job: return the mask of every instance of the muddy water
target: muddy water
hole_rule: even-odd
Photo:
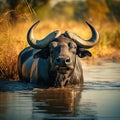
[[[82,89],[75,87],[75,88],[53,89],[47,89],[45,90],[41,89],[27,90],[23,90],[11,92],[0,92],[0,120],[54,120],[120,120],[120,63],[116,63],[109,61],[99,61],[99,59],[96,63],[92,62],[92,64],[84,63],[83,64],[84,73],[85,81],[84,88]]]

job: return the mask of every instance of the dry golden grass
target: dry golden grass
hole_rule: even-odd
[[[8,20],[3,20],[3,18],[1,18],[0,21],[0,45],[1,43],[0,50],[0,78],[9,79],[20,79],[18,78],[17,69],[17,58],[21,50],[27,46],[28,46],[28,44],[26,40],[26,35],[29,28],[34,22],[30,19],[27,18],[26,20],[22,21],[20,21],[14,25],[14,26],[10,24]],[[62,32],[69,30],[79,35],[83,38],[86,39],[90,37],[91,33],[89,29],[85,23],[83,22],[77,23],[79,22],[71,21],[61,21],[53,20],[55,21],[49,20],[45,20],[47,21],[41,21],[41,23],[40,23],[35,31],[35,36],[39,39],[43,38],[44,37],[51,32],[58,29],[59,30]],[[118,39],[120,38],[120,33],[119,31],[117,35],[116,31],[120,30],[119,29],[119,27],[116,27],[114,32],[112,27],[106,29],[100,28],[100,25],[95,24],[95,25],[93,24],[100,34],[100,40],[99,44],[90,50],[93,54],[93,57],[99,57],[112,55],[113,51],[114,53],[116,49],[113,47],[110,46],[113,44],[110,39]],[[114,35],[119,36],[115,38],[114,37]],[[112,31],[112,34],[110,34],[111,32]]]

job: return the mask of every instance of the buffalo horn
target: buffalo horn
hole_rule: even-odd
[[[30,46],[36,49],[41,49],[45,47],[52,41],[56,38],[60,36],[62,34],[57,30],[51,33],[41,40],[36,40],[34,36],[33,32],[37,25],[38,25],[39,21],[38,21],[32,25],[28,31],[27,36],[27,40]]]
[[[91,29],[92,35],[90,39],[86,40],[83,39],[74,33],[67,31],[66,32],[68,36],[69,37],[74,40],[77,44],[78,45],[84,48],[90,48],[97,44],[98,43],[99,35],[97,31],[96,31],[94,27],[87,22],[86,22],[90,29]]]

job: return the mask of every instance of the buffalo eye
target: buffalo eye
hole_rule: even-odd
[[[70,52],[73,52],[71,53],[76,54],[76,48],[77,48],[76,44],[75,44],[71,42],[69,43],[68,44]]]
[[[71,42],[68,43],[69,48],[77,49],[76,48],[77,46],[73,43]]]

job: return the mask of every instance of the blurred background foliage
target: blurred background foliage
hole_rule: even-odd
[[[38,18],[42,20],[47,19],[51,19],[56,18],[78,20],[84,19],[102,22],[111,22],[115,21],[119,22],[120,20],[120,9],[119,4],[120,6],[120,1],[118,0],[56,0],[58,1],[54,0],[0,0],[0,15],[4,14],[4,13],[9,11],[9,16],[11,21],[17,21],[21,15],[26,14],[30,14],[30,16],[34,19],[38,19]]]
[[[0,13],[1,15],[9,11],[10,19],[17,21],[19,19],[19,15],[26,14],[30,14],[31,17],[35,19],[39,18],[39,19],[43,20],[44,19],[52,19],[53,17],[58,18],[66,19],[79,20],[84,19],[102,22],[109,21],[115,22],[115,21],[119,22],[120,20],[120,9],[119,4],[120,6],[120,1],[118,0],[56,0],[58,1],[54,0],[0,0]]]
[[[0,74],[1,78],[13,79],[17,79],[18,78],[17,71],[17,57],[20,52],[24,47],[28,46],[26,39],[26,34],[29,28],[36,20],[40,19],[41,23],[35,33],[36,37],[43,37],[50,33],[52,31],[58,29],[62,31],[69,30],[78,34],[84,38],[87,39],[91,34],[87,26],[85,25],[85,21],[87,21],[93,25],[98,31],[100,35],[100,42],[93,48],[89,50],[93,53],[93,58],[99,57],[116,59],[120,58],[120,22],[120,0],[0,0],[0,42],[1,46],[0,47],[0,51],[2,51],[0,54]]]

